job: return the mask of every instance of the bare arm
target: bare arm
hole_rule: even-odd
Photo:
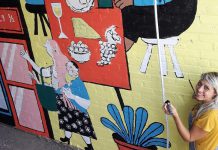
[[[80,97],[73,94],[72,94],[70,89],[63,88],[63,92],[65,96],[66,95],[68,98],[73,99],[82,107],[85,109],[89,109],[88,108],[90,105],[90,101]]]
[[[65,107],[70,107],[68,108],[76,109],[76,108],[70,101],[64,93],[63,96],[63,100]]]
[[[189,130],[185,127],[180,118],[175,107],[171,104],[170,104],[172,109],[173,117],[174,120],[178,131],[180,135],[183,139],[184,140],[188,142],[192,142],[197,140],[203,138],[208,132],[205,131],[196,126],[191,126],[193,127]],[[169,113],[167,109],[166,104],[164,104],[163,109],[165,113],[169,115]]]
[[[35,72],[33,70],[32,72],[28,71],[28,73],[31,79],[34,79],[36,82],[37,83],[39,84],[40,83],[36,76]]]
[[[29,62],[34,69],[35,71],[36,69],[36,72],[40,74],[40,68],[42,67],[40,67],[30,58],[28,53],[26,52],[28,51],[22,50],[21,49],[20,54],[23,58]],[[42,76],[47,77],[51,77],[51,73],[50,68],[50,67],[42,70]]]

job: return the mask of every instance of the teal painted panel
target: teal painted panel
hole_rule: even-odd
[[[113,8],[113,1],[111,0],[98,0],[98,7],[101,8]]]

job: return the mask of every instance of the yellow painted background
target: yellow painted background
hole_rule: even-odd
[[[164,76],[166,96],[177,108],[183,122],[187,127],[187,120],[188,114],[194,104],[194,100],[191,99],[192,91],[188,81],[190,79],[195,84],[202,72],[213,71],[218,71],[218,10],[217,1],[199,0],[197,13],[194,21],[190,28],[180,35],[179,43],[175,47],[176,55],[185,78],[176,78],[173,69],[168,48],[166,50],[168,69],[168,74],[165,78]],[[162,103],[160,72],[158,61],[157,47],[154,48],[148,67],[146,74],[140,73],[139,69],[146,50],[147,45],[140,40],[133,46],[127,54],[130,74],[130,78],[132,90],[121,90],[121,92],[125,105],[130,105],[135,109],[140,106],[146,108],[149,114],[147,125],[153,122],[161,122],[165,125],[165,116],[161,109]],[[92,140],[93,145],[96,150],[116,150],[117,147],[112,138],[112,132],[101,124],[100,117],[105,116],[103,117],[111,118],[105,107],[110,103],[114,103],[120,110],[118,100],[114,88],[89,83],[85,83],[91,99],[91,105],[88,110],[97,136],[98,140]],[[52,63],[50,58],[47,54],[43,45],[48,38],[51,38],[49,29],[47,27],[47,32],[49,36],[45,37],[43,33],[39,22],[39,35],[34,35],[34,15],[27,12],[25,8],[25,2],[21,1],[22,6],[29,32],[34,56],[36,63],[40,66],[48,66]],[[188,150],[188,143],[184,142],[183,141],[178,134],[172,118],[169,119],[170,140],[172,144],[172,150]],[[59,129],[58,118],[56,112],[49,112],[50,117],[55,138],[57,140],[64,135],[63,131]],[[80,135],[74,134],[71,139],[71,144],[81,148],[85,147],[85,144]],[[158,137],[166,138],[166,131]],[[157,148],[161,150],[163,148]]]

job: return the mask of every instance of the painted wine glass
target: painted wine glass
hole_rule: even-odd
[[[63,31],[60,19],[62,16],[62,10],[61,3],[51,3],[52,9],[53,12],[56,17],[57,17],[60,29],[60,31],[59,38],[68,38],[66,35]]]

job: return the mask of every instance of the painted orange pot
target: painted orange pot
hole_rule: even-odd
[[[112,134],[114,140],[117,145],[119,150],[150,150],[152,149],[145,148],[130,144],[127,143],[120,138],[118,134],[114,133],[113,132],[113,136]]]

